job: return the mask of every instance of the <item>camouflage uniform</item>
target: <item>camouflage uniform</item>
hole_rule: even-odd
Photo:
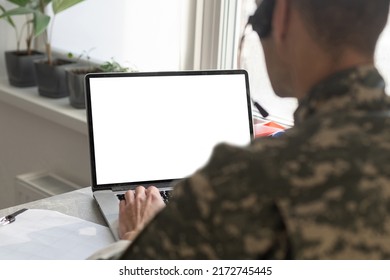
[[[175,197],[129,248],[121,258],[148,259],[352,259],[390,259],[390,116],[386,111],[390,110],[390,99],[384,92],[385,85],[381,76],[373,66],[364,66],[337,73],[316,86],[300,104],[295,114],[295,126],[279,138],[261,138],[244,148],[225,145],[217,145],[208,164],[189,178],[179,183],[175,190]]]

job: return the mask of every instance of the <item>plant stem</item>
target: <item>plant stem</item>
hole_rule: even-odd
[[[55,15],[53,15],[52,20],[51,26],[50,26],[47,38],[46,45],[46,50],[48,57],[48,61],[49,65],[52,65],[53,61],[52,56],[51,46],[53,30],[54,26],[55,19]]]
[[[47,42],[46,45],[46,50],[48,62],[49,65],[52,65],[53,62],[52,59],[51,44]]]
[[[31,37],[27,37],[26,39],[27,51],[27,55],[31,55],[32,51],[31,47],[32,39]]]
[[[32,54],[32,50],[33,32],[33,28],[31,28],[32,20],[30,21],[29,17],[30,16],[26,15],[27,28],[26,27],[27,31],[26,30],[27,35],[26,38],[27,54],[30,55]]]
[[[49,39],[48,30],[46,29],[44,33],[45,37],[45,45],[47,57],[47,61],[49,65],[52,65],[52,57],[50,41]],[[42,13],[45,13],[45,8],[44,4],[42,0],[39,1],[40,5],[40,8]]]

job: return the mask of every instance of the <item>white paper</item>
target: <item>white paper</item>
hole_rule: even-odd
[[[48,210],[30,209],[15,217],[16,221],[10,224],[4,226],[0,226],[0,259],[5,260],[27,260],[31,259],[38,260],[80,260],[85,259],[97,251],[113,243],[114,239],[111,232],[107,227],[54,211]]]

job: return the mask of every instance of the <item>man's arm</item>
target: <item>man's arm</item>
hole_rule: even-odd
[[[125,199],[120,201],[119,209],[119,234],[120,238],[132,241],[152,219],[155,215],[163,209],[165,205],[162,199],[158,189],[152,186],[146,189],[142,186],[138,186],[135,190],[131,190],[125,193]]]
[[[167,206],[145,227],[121,258],[128,259],[214,259],[223,258],[227,259],[282,258],[287,256],[288,248],[286,232],[281,216],[273,200],[261,190],[266,186],[260,186],[256,176],[252,180],[249,172],[254,168],[248,168],[248,156],[244,154],[251,151],[222,145],[215,150],[212,158],[207,166],[189,178],[182,181],[175,188],[173,196]],[[261,173],[261,165],[257,171]]]

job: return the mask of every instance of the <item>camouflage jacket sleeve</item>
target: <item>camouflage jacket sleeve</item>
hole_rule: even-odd
[[[168,205],[146,229],[122,257],[129,259],[223,259],[288,258],[289,253],[285,228],[275,203],[265,195],[260,197],[248,190],[247,172],[252,172],[248,166],[248,161],[252,156],[252,151],[220,144],[215,150],[212,158],[206,167],[176,186],[174,196]],[[226,163],[226,158],[235,159],[230,163]]]

